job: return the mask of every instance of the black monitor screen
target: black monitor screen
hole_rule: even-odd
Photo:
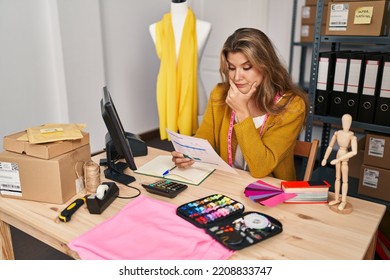
[[[105,172],[105,176],[108,178],[118,182],[127,184],[135,180],[132,176],[127,175],[123,173],[123,170],[128,167],[133,170],[137,169],[129,143],[115,107],[107,87],[103,87],[103,97],[101,100],[101,113],[108,131],[106,138],[106,148],[108,169]],[[116,163],[119,158],[124,158],[127,164],[124,166],[122,162]]]

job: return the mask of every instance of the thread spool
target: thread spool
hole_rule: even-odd
[[[85,163],[84,166],[85,186],[87,193],[96,193],[97,189],[101,182],[100,179],[100,166],[96,163],[91,160]]]

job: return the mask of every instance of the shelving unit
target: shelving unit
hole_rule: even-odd
[[[305,135],[305,141],[311,141],[312,137],[313,123],[314,122],[322,124],[321,146],[319,155],[322,159],[330,139],[330,133],[332,125],[336,125],[341,126],[341,119],[336,117],[317,115],[314,112],[315,99],[319,66],[318,63],[320,48],[325,45],[332,51],[340,50],[342,46],[349,46],[359,47],[364,46],[365,49],[372,47],[382,51],[390,51],[390,37],[353,36],[321,36],[321,23],[324,5],[324,0],[318,0],[317,4],[316,13],[315,30],[314,41],[312,47],[312,58],[308,92],[310,106],[307,121]],[[353,121],[351,128],[353,130],[359,130],[365,133],[370,132],[376,132],[390,134],[390,127]],[[350,184],[351,186],[349,195],[372,201],[386,205],[389,210],[390,208],[390,202],[367,197],[357,194],[357,186],[358,182],[351,180]],[[320,177],[326,177],[326,172],[323,168],[321,171]],[[332,173],[331,177],[334,178],[334,168]],[[317,173],[314,177],[319,175]]]
[[[292,73],[292,69],[294,58],[295,48],[300,48],[300,61],[299,65],[300,65],[299,69],[298,84],[301,88],[307,90],[308,88],[308,84],[305,80],[306,63],[306,59],[308,50],[312,48],[313,43],[309,42],[300,42],[295,40],[296,29],[297,25],[297,13],[298,5],[297,0],[294,0],[292,9],[293,9],[292,17],[291,32],[291,41],[289,59],[289,73]]]
[[[376,46],[384,50],[390,50],[390,37],[355,36],[321,36],[321,23],[324,5],[324,0],[318,0],[316,12],[315,31],[312,53],[312,59],[308,92],[310,105],[307,123],[307,128],[305,132],[305,141],[311,141],[312,137],[312,129],[313,121],[322,122],[322,129],[321,150],[320,155],[324,155],[324,150],[328,146],[331,126],[333,124],[341,125],[341,119],[328,116],[314,115],[314,108],[318,70],[318,62],[320,47],[324,44],[330,45],[330,50],[339,50],[342,44],[350,46],[352,45],[357,46]],[[362,129],[366,131],[375,132],[386,133],[390,134],[390,127],[354,121],[351,128],[355,128]]]

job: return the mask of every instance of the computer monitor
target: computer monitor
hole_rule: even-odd
[[[101,113],[108,131],[106,137],[107,169],[104,171],[106,179],[107,178],[126,185],[136,180],[135,178],[129,175],[123,173],[128,166],[132,171],[137,169],[131,148],[127,139],[125,130],[124,130],[110,94],[106,86],[103,89],[103,97],[101,100]],[[123,157],[126,162],[119,162]]]

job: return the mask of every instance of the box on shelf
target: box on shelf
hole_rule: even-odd
[[[302,6],[301,17],[301,24],[304,25],[309,25],[307,24],[313,25],[315,24],[316,12],[316,6]],[[322,25],[326,23],[327,11],[327,6],[324,6],[322,21]]]
[[[363,164],[361,171],[361,175],[359,181],[358,194],[364,195],[386,201],[390,201],[390,190],[389,186],[390,176],[390,170],[371,166]]]
[[[84,137],[81,139],[76,140],[60,141],[51,143],[39,144],[31,144],[26,141],[17,140],[20,137],[27,133],[24,131],[21,132],[15,133],[4,137],[3,142],[3,148],[8,151],[14,152],[44,159],[50,159],[65,153],[69,152],[85,145],[89,144],[89,133],[83,132],[82,133]]]
[[[300,42],[313,42],[314,40],[314,36],[315,30],[314,32],[315,26],[313,25],[302,25],[301,27]],[[325,29],[325,25],[322,25],[321,32],[321,34],[324,34]]]
[[[0,194],[5,197],[37,201],[58,204],[62,204],[67,201],[73,196],[81,190],[77,180],[76,168],[81,175],[83,163],[91,159],[90,145],[88,144],[74,150],[51,159],[42,159],[22,154],[6,151],[0,152]]]
[[[389,6],[389,1],[361,1],[357,2],[329,2],[328,7],[325,35],[339,35],[343,36],[347,35],[358,36],[379,36],[388,34],[390,25]]]
[[[366,165],[388,169],[390,169],[390,136],[377,134],[367,133],[366,137],[366,141],[364,157],[363,162]]]
[[[317,5],[317,0],[306,0],[305,3],[305,5]],[[327,5],[329,1],[332,1],[330,0],[324,0],[324,5]]]
[[[346,2],[345,0],[331,0],[331,2]],[[349,0],[348,2],[362,2],[362,0]],[[379,1],[377,0],[365,0],[368,1]],[[385,0],[378,0],[381,1],[387,1]],[[328,2],[330,1],[325,1]]]
[[[365,149],[366,136],[365,136],[358,140],[358,153],[354,157],[350,158],[348,164],[349,168],[349,172],[348,173],[349,177],[358,178],[360,177],[361,167],[363,163],[363,161]]]

